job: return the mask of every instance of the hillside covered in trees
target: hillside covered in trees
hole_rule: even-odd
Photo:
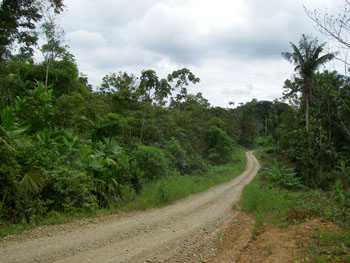
[[[332,54],[323,55],[323,45],[304,35],[297,45],[292,44],[292,52],[283,55],[296,65],[296,75],[284,83],[285,96],[283,100],[265,101],[253,100],[233,108],[212,107],[202,93],[190,94],[186,88],[199,82],[201,78],[185,67],[160,77],[153,69],[145,69],[136,76],[127,72],[107,73],[98,89],[92,88],[86,76],[79,71],[74,56],[61,41],[59,28],[53,20],[45,19],[43,8],[35,1],[2,1],[0,9],[0,106],[1,111],[0,138],[0,221],[17,223],[47,216],[51,211],[62,212],[89,211],[118,205],[126,194],[138,195],[145,185],[165,177],[177,175],[204,175],[209,167],[235,162],[234,150],[242,146],[249,148],[263,147],[270,153],[275,152],[284,157],[295,169],[296,174],[292,179],[306,187],[327,189],[338,180],[349,194],[350,182],[349,172],[350,158],[350,88],[347,77],[335,71],[317,71],[320,65],[333,58]],[[38,38],[34,31],[38,26],[44,33],[46,43],[39,47],[45,60],[39,62],[34,60],[34,51]],[[54,0],[44,2],[47,9],[54,13],[61,13],[63,2]]]

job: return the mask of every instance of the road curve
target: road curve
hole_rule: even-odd
[[[34,236],[26,239],[0,240],[0,263],[27,262],[99,262],[103,263],[114,262],[122,263],[131,262],[176,262],[174,255],[179,253],[185,249],[186,244],[193,243],[204,235],[214,231],[216,226],[225,218],[232,215],[232,204],[239,199],[242,188],[251,181],[261,167],[251,152],[247,152],[247,163],[245,171],[239,176],[229,182],[212,187],[206,191],[189,197],[174,204],[161,208],[127,214],[101,222],[78,225],[68,230],[63,226],[60,231],[51,231],[48,226],[45,235]]]

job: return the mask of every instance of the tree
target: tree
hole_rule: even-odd
[[[63,10],[63,0],[48,0],[44,1],[38,0],[3,0],[0,4],[0,61],[1,63],[9,57],[14,46],[16,44],[20,45],[20,53],[26,56],[31,56],[33,53],[33,46],[37,43],[38,37],[35,31],[36,23],[42,19],[42,12],[41,8],[43,3],[47,2],[54,10],[57,14]]]
[[[143,100],[151,103],[155,100],[160,105],[164,103],[164,99],[169,95],[171,94],[172,88],[169,84],[166,79],[159,79],[155,71],[153,70],[144,70],[141,74],[140,80],[141,80],[139,87],[139,91],[143,96]]]
[[[140,136],[140,140],[142,141],[143,132],[144,128],[145,120],[147,105],[151,105],[154,100],[160,105],[164,104],[164,99],[170,94],[172,89],[166,79],[159,79],[154,70],[143,70],[140,79],[141,81],[138,90],[143,96],[144,107],[141,127]]]
[[[335,53],[328,53],[321,56],[321,54],[323,51],[326,43],[319,45],[317,38],[311,39],[303,34],[299,42],[298,48],[294,43],[290,42],[293,52],[291,53],[287,52],[283,52],[282,55],[284,58],[295,65],[295,69],[294,70],[298,72],[302,80],[302,86],[301,91],[304,102],[305,108],[306,128],[308,132],[309,126],[309,107],[312,100],[312,82],[315,71],[323,64],[331,60],[335,57]]]
[[[125,115],[130,110],[138,108],[139,104],[138,98],[139,100],[140,95],[138,91],[138,87],[137,78],[133,74],[129,74],[125,72],[120,72],[118,73],[112,73],[103,77],[102,83],[100,89],[101,94],[105,95],[113,100],[115,109],[119,113]]]
[[[258,135],[260,130],[264,127],[264,124],[259,121],[256,111],[257,100],[253,99],[251,102],[247,102],[246,104],[238,106],[234,111],[234,118],[237,128],[238,142],[242,145],[249,147],[253,146],[254,140]],[[265,116],[261,119],[264,120]]]
[[[345,78],[335,71],[331,72],[325,71],[325,72],[315,74],[315,94],[317,94],[317,98],[314,103],[315,105],[314,110],[316,118],[320,120],[323,126],[328,133],[327,138],[328,140],[332,140],[337,148],[337,152],[341,152],[343,147],[345,149],[347,144],[346,141],[350,142],[350,87],[345,84]]]
[[[336,58],[344,63],[345,75],[347,75],[349,70],[348,53],[350,46],[350,14],[349,10],[350,6],[350,0],[344,0],[345,4],[341,6],[338,14],[332,14],[327,11],[311,10],[307,9],[304,5],[304,9],[309,18],[313,21],[315,26],[317,30],[328,38],[335,41],[335,43],[338,43],[340,54],[338,54]]]
[[[316,72],[313,76],[312,84],[313,86],[313,94],[312,107],[310,107],[310,119],[309,130],[306,131],[302,117],[302,110],[296,106],[292,108],[282,116],[282,122],[277,131],[277,135],[281,152],[293,162],[299,175],[303,177],[303,181],[310,186],[327,186],[334,177],[330,176],[331,172],[341,159],[348,159],[349,154],[350,126],[350,108],[346,105],[349,105],[350,99],[349,87],[346,83],[346,78],[335,71],[331,72],[327,71],[321,72]],[[302,78],[294,78],[293,80],[287,81],[285,87],[287,90],[286,95],[295,92],[301,91],[302,85]],[[296,97],[297,106],[299,97]]]
[[[136,85],[137,78],[132,74],[128,74],[127,72],[118,72],[118,74],[114,73],[112,73],[103,77],[101,87],[100,89],[101,93],[106,94],[110,94],[121,93],[128,97],[133,93],[135,93],[137,88]]]
[[[350,32],[350,14],[348,9],[350,5],[350,0],[345,0],[345,4],[342,9],[338,15],[333,15],[326,12],[321,12],[317,10],[312,11],[308,9],[304,6],[304,10],[309,17],[315,24],[317,29],[323,34],[330,38],[335,40],[345,47],[350,49],[350,39],[347,38]]]
[[[189,69],[185,68],[182,69],[174,71],[170,74],[169,74],[167,78],[168,82],[171,82],[176,81],[175,87],[172,89],[180,89],[180,91],[176,96],[175,98],[171,98],[170,108],[171,107],[177,107],[179,110],[181,103],[181,101],[185,99],[187,94],[187,88],[186,88],[189,84],[190,83],[195,84],[197,83],[201,80],[193,74]]]
[[[51,13],[49,8],[46,8],[45,20],[41,27],[42,32],[45,39],[46,43],[42,45],[41,50],[45,60],[46,65],[45,82],[45,86],[49,85],[48,84],[49,69],[51,61],[53,61],[57,58],[62,57],[66,54],[67,46],[63,46],[64,36],[64,31],[55,21],[55,13]]]
[[[228,162],[232,160],[232,155],[233,147],[232,140],[227,134],[227,133],[220,128],[215,125],[211,125],[208,129],[206,133],[206,137],[205,139],[208,149],[207,148],[208,155],[208,159],[210,159],[213,163],[218,164],[228,163]]]

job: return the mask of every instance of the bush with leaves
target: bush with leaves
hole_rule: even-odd
[[[46,184],[44,173],[51,170],[55,169],[57,163],[64,162],[57,149],[53,144],[49,144],[49,138],[42,133],[31,136],[23,134],[15,140],[11,142],[11,150],[8,150],[6,157],[0,157],[7,161],[2,162],[0,177],[7,179],[2,183],[4,188],[3,196],[4,206],[14,211],[8,214],[12,216],[11,220],[18,221],[24,216],[29,223],[29,219],[36,215],[43,215],[46,211],[45,205],[46,201],[42,191]]]
[[[97,201],[93,191],[96,189],[93,178],[83,171],[75,170],[65,166],[61,165],[50,171],[45,171],[44,175],[46,185],[43,190],[43,196],[52,201],[50,208],[59,211],[71,212],[78,209],[94,210],[97,206]]]
[[[337,153],[325,130],[317,119],[310,118],[309,131],[306,130],[306,127],[299,127],[292,123],[284,124],[279,127],[278,134],[280,140],[281,152],[295,164],[295,169],[298,175],[303,178],[302,180],[304,184],[310,187],[328,187],[329,180],[328,175],[329,172],[334,169],[337,157]]]
[[[261,147],[270,147],[275,145],[275,141],[273,137],[270,135],[266,136],[260,136],[255,139],[255,145]]]
[[[208,130],[206,134],[206,142],[208,149],[208,159],[212,161],[213,163],[218,164],[222,164],[227,163],[232,160],[233,147],[232,140],[227,134],[227,133],[220,128],[214,125],[213,125],[208,128]]]
[[[53,92],[51,87],[46,87],[41,83],[37,83],[36,88],[27,90],[26,95],[22,97],[17,97],[14,103],[13,108],[18,118],[30,124],[30,128],[31,132],[35,132],[43,129],[50,126],[52,121],[53,113],[53,108],[52,101],[53,97],[52,92]]]
[[[168,173],[168,160],[166,159],[164,151],[158,148],[152,146],[138,145],[136,149],[132,153],[136,161],[138,168],[142,174],[142,179],[149,181],[166,176]]]
[[[107,206],[118,201],[118,200],[123,199],[123,185],[120,183],[125,183],[130,180],[129,161],[129,157],[124,152],[114,138],[103,138],[103,140],[97,142],[94,149],[87,149],[85,160],[85,164],[87,165],[87,169],[92,172],[94,178],[94,182],[96,186],[95,192],[100,206]]]
[[[188,161],[189,163],[187,151],[183,149],[178,140],[174,138],[171,138],[171,139],[167,141],[164,147],[166,152],[166,156],[169,160],[169,169],[170,167],[177,170],[182,174],[184,174],[189,171],[188,170]]]
[[[302,178],[297,176],[295,172],[290,168],[285,167],[287,166],[280,166],[276,158],[274,158],[274,165],[270,168],[266,168],[264,169],[267,174],[268,178],[270,181],[279,185],[286,188],[300,188],[304,187],[302,183]]]
[[[39,203],[35,201],[44,185],[44,180],[42,176],[42,166],[48,165],[53,162],[54,158],[51,158],[51,150],[39,146],[34,137],[26,134],[29,129],[19,122],[12,109],[8,107],[1,110],[0,141],[0,196],[0,217],[17,222],[25,217],[28,222],[34,210],[39,210],[32,206]]]

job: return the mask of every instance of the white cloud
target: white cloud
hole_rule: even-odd
[[[293,67],[280,56],[281,52],[290,50],[289,41],[298,42],[302,33],[318,35],[311,22],[304,13],[303,4],[311,9],[318,8],[322,10],[326,7],[330,10],[336,10],[342,0],[268,0],[264,1],[256,0],[146,0],[134,2],[125,0],[96,0],[65,0],[68,10],[62,18],[62,24],[66,31],[72,53],[75,55],[81,71],[86,74],[93,85],[98,86],[103,76],[111,72],[126,71],[139,76],[143,69],[154,69],[162,77],[179,68],[187,67],[201,78],[201,83],[190,88],[190,92],[202,92],[211,104],[227,107],[229,101],[245,102],[254,98],[271,100],[281,96],[283,83],[293,72]]]
[[[83,29],[79,29],[79,30],[71,32],[67,34],[67,38],[69,39],[70,44],[74,47],[78,47],[84,49],[94,49],[104,47],[108,45],[108,41],[100,34],[96,32],[89,32]]]
[[[209,1],[203,0],[194,0],[189,2],[183,9],[183,13],[194,21],[199,33],[208,33],[214,31],[219,28],[223,28],[235,26],[241,26],[245,25],[248,21],[248,7],[244,0],[234,0],[236,1],[226,0]]]

